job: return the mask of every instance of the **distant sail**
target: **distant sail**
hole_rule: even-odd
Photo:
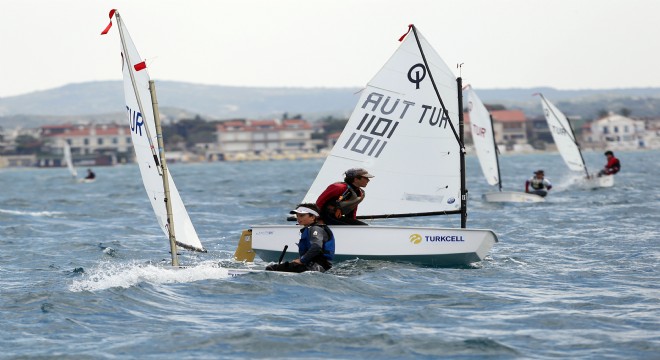
[[[564,114],[541,94],[539,94],[542,100],[543,110],[553,138],[558,150],[568,167],[574,171],[587,171],[586,166],[583,160],[579,146],[574,136],[570,123]]]
[[[63,149],[64,153],[64,159],[69,171],[74,178],[78,177],[77,176],[77,172],[74,166],[73,165],[71,151],[70,146],[67,141],[66,142],[65,140]]]
[[[366,188],[366,196],[359,209],[359,216],[372,216],[440,213],[444,211],[458,211],[461,206],[460,145],[449,123],[457,130],[459,121],[458,96],[456,77],[419,31],[410,31],[396,51],[382,68],[366,86],[347,124],[304,199],[305,202],[314,202],[329,184],[343,180],[343,173],[350,168],[359,167],[365,168],[375,176]],[[438,100],[430,75],[433,77],[444,106]],[[422,50],[431,71],[425,67]]]
[[[467,97],[467,105],[470,117],[470,127],[473,141],[482,171],[487,181],[491,185],[495,185],[499,184],[500,178],[496,148],[493,135],[493,129],[490,114],[474,91],[470,85],[465,90]]]
[[[157,147],[156,131],[149,87],[149,77],[146,66],[131,39],[127,29],[117,11],[116,14],[117,24],[122,42],[122,54],[124,86],[124,90],[126,105],[126,113],[131,131],[132,141],[135,149],[136,157],[146,191],[160,226],[164,233],[169,236],[167,228],[167,213],[164,198],[163,184],[159,168],[156,163],[151,148],[152,144]],[[176,239],[178,245],[191,250],[205,251],[192,224],[172,177],[169,176],[170,195],[171,199]],[[135,90],[130,76],[134,76],[137,92]],[[148,128],[151,136],[151,143],[148,138],[146,128]]]

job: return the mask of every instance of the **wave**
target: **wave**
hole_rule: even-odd
[[[159,265],[139,263],[134,262],[123,264],[105,262],[83,275],[83,279],[73,281],[69,288],[71,292],[94,291],[99,291],[114,288],[129,288],[142,283],[158,284],[181,283],[187,283],[205,280],[227,279],[232,277],[226,268],[218,267],[217,263],[209,261],[198,264],[194,266],[176,268]]]
[[[62,212],[50,211],[22,211],[18,210],[0,209],[0,213],[4,213],[6,214],[23,216],[44,217],[54,217],[63,214]]]

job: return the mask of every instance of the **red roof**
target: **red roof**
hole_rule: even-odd
[[[492,116],[494,121],[501,122],[526,122],[526,118],[524,114],[521,110],[495,110],[490,112]]]

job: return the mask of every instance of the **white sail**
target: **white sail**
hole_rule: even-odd
[[[64,160],[71,175],[75,178],[77,177],[77,171],[73,165],[71,151],[70,146],[67,141],[64,141],[64,145],[63,149],[64,155]]]
[[[465,90],[467,97],[467,106],[470,117],[470,127],[473,141],[482,171],[487,181],[491,185],[499,184],[500,178],[496,146],[493,134],[493,129],[490,114],[474,91],[470,85]]]
[[[155,161],[152,147],[157,146],[156,130],[149,86],[149,77],[145,63],[140,56],[118,12],[115,13],[122,43],[122,61],[126,110],[136,157],[147,194],[157,218],[159,224],[165,234],[169,236],[167,225],[167,213],[164,198],[163,183],[159,167]],[[176,241],[178,245],[191,250],[205,251],[194,228],[172,178],[168,175]],[[131,77],[135,80],[135,89]]]
[[[565,115],[541,94],[539,94],[542,100],[543,110],[553,138],[558,150],[568,167],[574,171],[586,171],[586,167],[584,162],[578,145],[569,122]]]
[[[343,180],[343,174],[347,169],[357,167],[365,168],[375,176],[366,189],[366,196],[359,209],[360,216],[374,216],[430,213],[460,210],[461,203],[460,145],[448,121],[458,130],[459,115],[457,99],[458,95],[456,77],[436,52],[419,32],[411,31],[396,51],[383,67],[366,86],[347,124],[304,199],[305,202],[314,202],[329,184]],[[426,58],[448,117],[443,114],[443,106],[439,101],[423,59],[421,50]]]

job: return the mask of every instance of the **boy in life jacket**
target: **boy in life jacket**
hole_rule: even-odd
[[[365,225],[367,224],[356,219],[358,205],[365,199],[365,192],[363,189],[374,176],[368,173],[368,171],[362,168],[353,168],[346,171],[344,181],[331,184],[326,189],[317,199],[316,204],[321,211],[321,216],[325,223],[329,225]]]
[[[599,177],[603,175],[613,175],[619,172],[621,167],[620,161],[614,156],[613,152],[608,150],[603,154],[605,155],[607,159],[607,163],[604,168],[600,171],[598,175]]]
[[[552,185],[549,180],[544,178],[544,170],[538,170],[534,172],[535,176],[526,181],[525,188],[525,192],[535,194],[544,197],[546,196],[548,192],[552,187]],[[529,190],[530,184],[533,190],[531,191]]]
[[[330,269],[332,266],[331,262],[334,256],[335,248],[335,240],[332,231],[320,220],[319,209],[315,204],[307,203],[303,204],[299,204],[296,209],[291,211],[290,214],[295,214],[298,224],[302,226],[300,240],[298,244],[298,250],[300,257],[290,262],[286,262],[281,264],[273,264],[266,267],[266,270],[272,271],[291,272],[299,273],[307,271],[315,271],[324,272]]]

